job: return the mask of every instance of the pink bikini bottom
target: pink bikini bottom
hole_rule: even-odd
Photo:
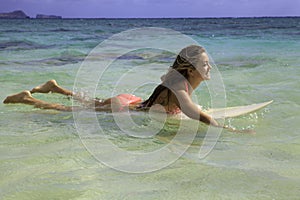
[[[125,108],[123,107],[127,107],[131,105],[137,104],[141,102],[142,102],[142,98],[136,96],[131,94],[120,94],[114,97],[118,99],[118,102],[121,106],[119,110],[120,111],[121,111]],[[167,107],[162,111],[172,115],[181,113],[181,111],[178,107],[171,109],[170,109]],[[158,111],[160,111],[159,109]]]
[[[120,110],[121,110],[125,107],[127,107],[133,104],[136,104],[141,102],[142,100],[142,98],[136,96],[131,94],[120,94],[115,97],[116,98],[118,99],[121,106]]]

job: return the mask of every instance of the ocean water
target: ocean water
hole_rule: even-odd
[[[299,132],[300,68],[300,18],[225,18],[223,19],[110,19],[14,20],[0,20],[0,80],[1,84],[0,99],[4,100],[7,95],[30,89],[53,78],[65,88],[73,89],[79,71],[86,62],[86,57],[102,42],[124,31],[146,27],[159,27],[177,31],[191,38],[204,46],[214,62],[214,68],[219,70],[225,87],[227,106],[245,105],[274,100],[267,108],[236,118],[226,119],[224,123],[239,129],[249,128],[256,131],[256,135],[238,134],[223,130],[212,152],[202,160],[198,156],[199,148],[203,142],[207,129],[205,125],[199,125],[195,138],[186,153],[164,168],[147,173],[126,173],[108,167],[93,156],[82,140],[85,135],[79,131],[76,122],[77,113],[40,110],[27,105],[0,105],[0,199],[187,199],[300,199],[300,136]],[[113,92],[134,93],[146,99],[172,62],[175,54],[162,50],[140,49],[121,56],[102,74],[95,91],[96,96],[104,98],[109,97]],[[128,135],[115,124],[113,114],[98,112],[96,116],[103,130],[104,136],[94,131],[93,149],[103,150],[101,140],[107,138],[118,147],[130,152],[147,152],[154,151],[168,144],[177,132],[177,128],[161,127],[159,136],[153,136],[145,138]],[[195,90],[195,98],[205,109],[212,105],[212,94],[205,83]],[[57,94],[33,94],[38,99],[71,105],[72,101],[65,97]],[[116,44],[106,53],[107,58],[113,57],[117,46],[127,47],[136,41],[127,41],[113,40]],[[138,127],[147,126],[150,120],[145,115],[133,113],[133,117]],[[124,159],[108,151],[105,155],[117,163],[123,164]],[[146,85],[139,86],[145,79],[149,80]],[[162,46],[171,41],[161,40]],[[156,34],[153,41],[161,37]],[[98,74],[91,70],[89,75]],[[156,126],[149,127],[156,130]]]

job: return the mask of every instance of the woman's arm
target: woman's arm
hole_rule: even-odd
[[[199,106],[194,103],[191,99],[187,92],[183,90],[180,90],[176,92],[176,96],[178,101],[177,107],[178,106],[184,114],[193,119],[201,121],[209,125],[215,126],[216,127],[223,128],[229,131],[236,133],[246,133],[255,134],[255,131],[246,129],[247,130],[239,130],[226,126],[221,125],[209,115],[203,112],[199,107]]]
[[[184,114],[193,119],[198,120],[207,124],[219,127],[219,125],[216,120],[215,120],[209,115],[203,112],[199,107],[199,106],[194,103],[191,99],[187,92],[183,90],[180,90],[175,93],[178,103],[177,101],[178,106]]]

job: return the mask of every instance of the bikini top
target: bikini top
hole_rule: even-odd
[[[170,105],[163,106],[164,110],[161,109],[161,105],[157,106],[157,108],[154,104],[153,106],[154,106],[152,109],[156,110],[154,111],[167,112],[165,113],[173,115],[181,113],[181,109],[176,105],[174,104],[170,106]],[[187,93],[189,92],[188,88],[188,84],[185,80],[184,85],[185,83],[185,89]]]

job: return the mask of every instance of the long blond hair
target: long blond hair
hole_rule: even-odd
[[[153,92],[148,99],[141,103],[140,109],[141,108],[148,108],[152,106],[159,94],[165,90],[169,91],[168,92],[168,100],[172,92],[169,88],[174,84],[181,80],[188,80],[188,70],[191,69],[195,69],[195,64],[199,61],[199,57],[202,53],[206,52],[204,48],[200,46],[196,45],[191,45],[182,49],[177,56],[173,64],[169,69],[167,73],[161,77],[162,83],[155,88]]]

